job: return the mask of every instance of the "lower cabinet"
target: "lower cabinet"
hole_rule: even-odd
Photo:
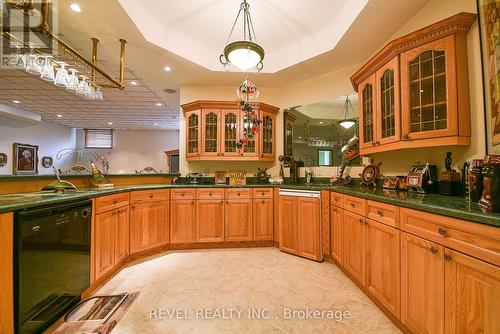
[[[155,201],[153,202],[139,203],[131,205],[130,236],[130,248],[131,254],[152,248],[163,245],[169,242],[169,220],[169,205],[168,201]]]
[[[252,210],[253,222],[253,240],[273,240],[273,219],[274,215],[273,204],[273,198],[266,198],[264,199],[253,199],[253,206]]]
[[[320,212],[320,198],[307,198],[288,196],[280,196],[279,205],[279,246],[281,250],[304,257],[315,260],[321,260],[321,249],[320,245],[321,235],[320,229],[321,225]]]
[[[366,218],[367,224],[367,230],[366,243],[367,247],[366,280],[366,286],[372,295],[379,301],[394,315],[399,318],[400,314],[400,231],[394,227],[388,226],[370,219]]]
[[[101,213],[96,215],[94,224],[95,228],[94,237],[94,265],[95,279],[98,279],[111,270],[115,265],[128,256],[129,252],[129,240],[128,236],[129,230],[129,208],[128,206]]]
[[[225,241],[248,241],[252,240],[252,201],[249,197],[248,199],[230,199],[226,200],[225,207]]]
[[[500,268],[482,261],[449,249],[445,249],[445,333],[498,333],[500,330]]]
[[[344,210],[343,223],[343,267],[359,282],[364,285],[366,284],[366,259],[367,255],[366,244],[366,222],[364,217],[346,210]]]
[[[331,217],[330,239],[331,247],[331,256],[337,263],[342,264],[343,262],[343,218],[344,210],[336,206],[331,205],[330,213]]]
[[[170,217],[170,243],[194,243],[196,238],[195,235],[196,209],[195,200],[171,200]]]
[[[444,298],[445,275],[444,266],[444,247],[421,238],[402,232],[401,235],[401,320],[413,333],[422,333],[437,334],[444,333],[444,324],[445,320],[444,311],[445,307]]]
[[[224,241],[224,200],[196,200],[196,242],[217,242]]]

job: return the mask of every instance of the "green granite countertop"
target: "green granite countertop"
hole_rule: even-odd
[[[378,187],[374,189],[366,186],[361,186],[356,182],[346,186],[331,186],[323,180],[312,185],[298,184],[284,184],[277,187],[284,189],[317,190],[329,190],[363,198],[443,215],[500,227],[500,213],[485,213],[478,205],[467,200],[463,197],[446,196],[435,194],[419,194],[411,192],[400,192],[382,189]],[[112,189],[99,190],[94,188],[78,190],[72,193],[60,194],[39,192],[35,193],[0,195],[0,213],[18,210],[91,198],[117,193],[131,191],[176,188],[233,188],[233,186],[226,185],[218,186],[206,183],[198,184],[156,184],[121,186],[117,186]],[[244,188],[263,187],[274,187],[269,184],[256,184],[252,183],[238,187]]]
[[[419,194],[414,192],[383,189],[380,187],[374,188],[366,186],[361,186],[355,182],[354,184],[345,186],[338,186],[330,188],[332,191],[376,201],[428,212],[476,222],[500,227],[500,213],[487,213],[482,210],[477,203],[472,202],[461,196],[447,196],[436,194]]]
[[[15,175],[9,174],[1,175],[0,173],[0,181],[5,180],[12,180],[35,179],[56,179],[56,176],[53,174],[47,174],[25,175]],[[111,174],[106,174],[106,176],[111,177],[120,177],[141,176],[148,177],[155,176],[170,177],[181,176],[177,173],[162,173],[148,174],[126,173],[113,173]],[[90,178],[93,175],[89,174],[65,174],[61,175],[61,179],[70,178],[79,178],[86,177]]]

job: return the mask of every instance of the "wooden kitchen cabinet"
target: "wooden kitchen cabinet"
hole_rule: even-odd
[[[225,205],[225,236],[224,241],[248,241],[252,240],[252,201],[250,198],[246,199],[227,199]]]
[[[114,211],[114,234],[115,238],[114,243],[114,254],[115,264],[122,261],[129,255],[130,251],[129,232],[130,228],[129,217],[130,213],[128,207],[124,207]]]
[[[186,157],[188,158],[199,157],[201,152],[201,109],[196,109],[185,112],[186,124]]]
[[[273,240],[273,216],[274,218],[273,209],[273,198],[253,198],[253,214],[252,212],[253,219],[253,240]]]
[[[170,217],[170,243],[194,243],[196,238],[195,234],[196,214],[196,206],[194,200],[171,200]]]
[[[221,198],[217,200],[196,200],[196,242],[215,242],[224,241],[224,202]]]
[[[321,238],[320,225],[320,198],[299,198],[297,201],[297,232],[298,236],[297,241],[297,255],[314,260],[319,260],[321,256],[320,242]]]
[[[445,283],[444,287],[445,291],[445,334],[462,333],[497,333],[500,329],[500,268],[469,256],[446,248],[445,253]]]
[[[366,285],[366,256],[367,252],[366,239],[367,231],[365,218],[357,214],[344,210],[343,221],[343,267],[359,282],[363,285]]]
[[[296,198],[284,196],[280,196],[279,203],[279,248],[284,251],[291,253],[295,253],[297,246],[297,225],[296,221],[297,217],[297,211]]]
[[[114,265],[114,253],[115,235],[113,226],[114,224],[114,211],[108,211],[95,216],[94,248],[95,251],[94,256],[94,266],[95,278],[98,279],[112,269]]]
[[[331,255],[337,263],[342,264],[343,262],[343,220],[344,210],[332,204],[330,210],[331,220],[330,218],[331,224],[331,234],[330,238],[331,244]]]
[[[376,83],[375,74],[372,74],[361,83],[358,88],[359,89],[358,108],[360,110],[359,117],[359,145],[361,150],[369,148],[375,145],[375,139],[376,119],[375,115],[376,101]]]
[[[360,155],[410,148],[458,145],[470,145],[471,139],[469,97],[467,47],[467,33],[476,19],[476,14],[468,13],[460,13],[390,42],[375,55],[350,78],[354,88],[359,94],[359,103]]]
[[[147,203],[137,203],[132,205],[132,210],[130,224],[130,249],[131,253],[135,253],[160,246],[169,242],[169,201],[155,201]]]
[[[434,243],[401,231],[401,321],[405,325],[414,333],[437,334],[444,333],[445,313],[445,292],[444,247]]]
[[[297,197],[284,195],[280,195],[279,204],[279,246],[281,250],[307,258],[319,261],[321,260],[321,217],[320,198],[304,197]]]
[[[262,121],[260,125],[260,131],[254,138],[250,139],[245,147],[241,151],[237,146],[238,141],[243,138],[245,131],[250,131],[248,121],[244,119],[244,112],[240,109],[238,101],[196,101],[181,106],[185,114],[186,124],[186,160],[239,160],[262,161],[274,161],[276,152],[275,142],[276,134],[276,118],[279,108],[260,102],[251,103],[255,112]]]
[[[400,314],[400,230],[383,224],[367,218],[367,232],[366,245],[367,249],[366,278],[366,286],[372,295],[390,311],[395,316],[399,318]]]

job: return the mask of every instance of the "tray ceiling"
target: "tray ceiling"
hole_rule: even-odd
[[[309,59],[333,49],[365,6],[369,0],[316,0],[312,2],[301,0],[275,0],[255,1],[250,0],[249,4],[257,42],[266,50],[263,73],[273,73]],[[239,8],[240,2],[233,0],[190,0],[186,1],[142,0],[118,0],[146,40],[212,71],[224,71],[224,67],[219,63],[218,56],[224,47]],[[242,25],[237,24],[230,41],[238,40],[243,36]],[[238,23],[242,22],[241,15]]]

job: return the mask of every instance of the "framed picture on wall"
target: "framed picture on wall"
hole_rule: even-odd
[[[487,153],[493,153],[500,154],[500,0],[477,0],[477,4],[479,24],[483,73],[483,78],[486,130],[486,135]]]
[[[22,175],[31,175],[38,174],[38,146],[26,144],[14,143],[13,146],[13,174]]]

